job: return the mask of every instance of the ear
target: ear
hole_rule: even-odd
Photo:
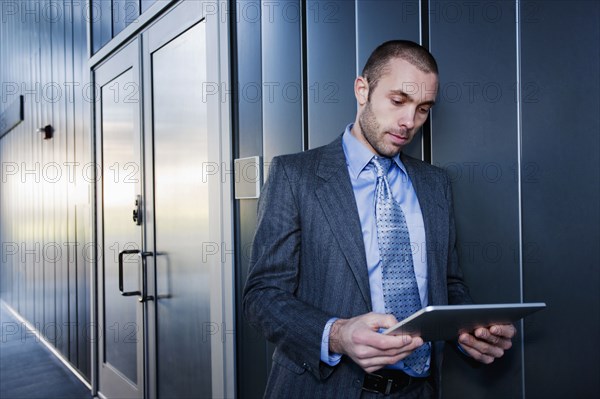
[[[355,96],[359,105],[362,106],[366,104],[368,100],[369,90],[369,86],[367,80],[363,76],[358,76],[355,81],[354,88]]]

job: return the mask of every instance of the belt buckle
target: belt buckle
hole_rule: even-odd
[[[363,385],[361,389],[373,393],[381,393],[388,396],[391,392],[393,385],[393,379],[387,378],[383,376],[377,374],[367,373],[364,378]],[[383,386],[385,383],[385,387]],[[378,385],[381,384],[381,386]]]
[[[387,382],[386,389],[384,393],[385,395],[389,395],[390,394],[393,383],[393,380],[391,379],[387,379]]]

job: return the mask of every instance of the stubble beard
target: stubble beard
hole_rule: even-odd
[[[382,130],[380,125],[373,113],[370,101],[367,101],[367,103],[359,118],[359,125],[363,136],[370,145],[377,153],[380,157],[392,158],[401,152],[402,148],[391,145],[386,145],[384,141],[385,131]]]

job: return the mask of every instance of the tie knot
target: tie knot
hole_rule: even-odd
[[[387,175],[387,173],[391,165],[392,161],[393,160],[389,158],[385,158],[374,156],[371,161],[371,163],[375,166],[377,174],[377,177],[381,177]]]

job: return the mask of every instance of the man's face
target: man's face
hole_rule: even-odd
[[[375,89],[370,91],[370,100],[367,82],[362,78],[367,88],[361,92],[359,78],[357,80],[357,98],[359,102],[358,128],[353,134],[376,154],[385,157],[393,157],[399,153],[403,147],[410,143],[416,133],[426,120],[432,107],[437,93],[438,79],[436,74],[423,72],[411,64],[401,59],[392,59],[388,64],[385,72],[381,77]]]

